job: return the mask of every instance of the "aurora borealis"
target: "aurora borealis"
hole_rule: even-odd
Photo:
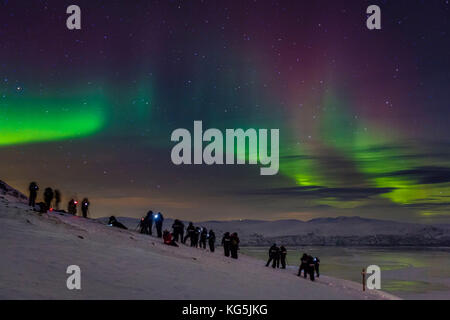
[[[100,129],[104,121],[104,117],[102,109],[105,105],[98,99],[91,99],[88,97],[57,97],[27,96],[25,97],[12,97],[4,101],[2,105],[2,117],[0,120],[0,125],[2,129],[2,133],[0,137],[0,145],[9,145],[67,139],[92,134]]]
[[[0,179],[25,191],[30,180],[36,180],[42,189],[50,185],[61,189],[64,203],[71,197],[89,197],[94,215],[141,216],[150,208],[187,220],[310,218],[346,215],[417,222],[450,222],[449,110],[450,92],[450,3],[444,0],[428,1],[246,1],[226,2],[204,1],[74,1],[82,9],[82,30],[69,31],[65,28],[66,10],[71,1],[0,1]],[[194,120],[201,120],[208,128],[280,128],[280,171],[275,177],[262,177],[255,166],[174,166],[170,159],[170,133],[177,128],[191,128]],[[382,30],[369,31],[365,26],[365,10],[369,4],[378,4],[382,11]]]

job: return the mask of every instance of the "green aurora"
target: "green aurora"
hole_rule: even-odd
[[[72,138],[86,137],[100,131],[105,124],[106,120],[105,110],[106,104],[105,98],[79,94],[79,95],[63,97],[21,96],[0,99],[0,146],[4,146],[31,143],[50,141],[55,141]]]

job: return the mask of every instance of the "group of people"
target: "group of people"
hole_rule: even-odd
[[[222,239],[222,243],[224,250],[224,255],[228,258],[231,254],[231,258],[238,259],[238,255],[239,245],[240,241],[237,233],[235,232],[231,234],[229,232],[225,232]]]
[[[276,244],[274,244],[270,247],[269,252],[269,258],[266,264],[267,268],[272,261],[272,267],[275,268],[280,268],[280,261],[281,263],[281,268],[283,269],[287,268],[286,267],[287,249],[282,245],[278,248]]]
[[[61,198],[61,194],[59,190],[48,187],[44,190],[44,195],[43,193],[44,201],[42,202],[36,203],[37,196],[39,188],[36,182],[31,182],[29,186],[29,206],[34,208],[41,212],[53,211],[66,212],[60,209]],[[87,218],[89,210],[90,203],[88,199],[85,197],[81,203],[81,210],[83,218]],[[68,203],[67,213],[74,215],[77,215],[77,207],[78,203],[75,199],[71,199]],[[51,205],[54,204],[54,206]]]
[[[140,221],[138,226],[140,233],[145,234],[152,235],[153,224],[155,225],[158,238],[163,238],[164,244],[178,247],[178,242],[185,244],[189,238],[191,247],[206,249],[208,243],[209,251],[214,253],[215,249],[216,235],[212,229],[208,230],[203,227],[195,227],[191,221],[185,231],[185,225],[181,220],[175,219],[172,225],[173,232],[166,230],[162,231],[164,218],[161,212],[155,213],[151,210]],[[64,211],[59,209],[61,198],[60,192],[49,187],[45,189],[43,196],[44,202],[36,203],[37,196],[39,188],[36,182],[31,182],[29,186],[29,205],[34,208],[39,205],[39,212],[46,212],[49,210]],[[309,275],[311,281],[320,276],[319,271],[320,259],[304,253],[301,258],[298,276],[301,276],[302,271],[305,279]],[[280,268],[285,269],[287,260],[287,250],[282,244],[279,248],[275,243],[269,248],[269,258],[266,264],[267,268],[272,262],[272,268]],[[221,243],[224,249],[224,255],[238,260],[238,253],[240,240],[237,233],[224,232]],[[88,199],[84,198],[81,204],[82,217],[87,218],[90,204]],[[68,204],[68,214],[77,215],[77,207],[78,201],[71,199]],[[121,223],[112,215],[108,220],[108,225],[124,229],[128,228]]]
[[[191,247],[206,249],[208,245],[210,252],[215,252],[216,234],[211,228],[209,231],[204,227],[195,226],[191,221],[185,230],[185,224],[180,219],[175,219],[172,225],[172,232],[166,229],[167,230],[162,231],[164,218],[161,212],[155,213],[151,210],[147,212],[146,217],[142,217],[137,227],[142,234],[152,235],[153,224],[155,224],[158,238],[162,237],[165,244],[178,247],[178,243],[186,244],[188,239]],[[240,241],[237,233],[231,233],[227,232],[223,235],[222,242],[224,250],[224,255],[236,259],[238,258],[239,243]],[[112,215],[109,224],[120,228],[126,228],[124,225],[120,226],[118,221]]]
[[[319,270],[320,260],[318,257],[314,257],[305,253],[304,253],[301,258],[298,276],[301,276],[302,270],[305,279],[309,274],[311,281],[315,281],[315,273],[318,278],[320,275]],[[281,268],[284,269],[286,268],[287,254],[287,250],[282,244],[279,248],[275,243],[269,248],[269,258],[265,266],[268,267],[272,261],[272,268],[280,268],[280,261],[281,263]]]
[[[204,227],[195,227],[191,221],[186,229],[186,234],[184,237],[184,224],[180,220],[176,219],[172,227],[174,231],[175,238],[177,239],[179,234],[181,242],[185,244],[188,239],[190,240],[190,246],[193,247],[206,249],[208,243],[209,248],[211,252],[215,252],[215,247],[216,237],[215,233],[211,228],[209,231]]]
[[[302,256],[300,262],[301,262],[298,273],[298,276],[302,276],[301,275],[302,270],[304,273],[304,278],[307,278],[308,273],[309,274],[311,282],[315,280],[315,273],[318,278],[320,276],[319,269],[320,264],[320,260],[318,257],[314,257],[305,253],[304,252]]]
[[[164,218],[161,212],[155,213],[152,210],[148,211],[145,217],[141,218],[141,219],[138,226],[140,229],[140,233],[145,234],[152,235],[152,231],[153,223],[155,224],[156,229],[158,238],[161,238],[163,234],[162,229]]]

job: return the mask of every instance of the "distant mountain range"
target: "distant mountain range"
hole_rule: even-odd
[[[428,225],[353,217],[339,217],[335,218],[317,218],[306,222],[298,220],[263,221],[259,220],[209,221],[193,223],[195,225],[214,230],[219,240],[224,231],[238,232],[242,245],[251,246],[267,246],[273,243],[283,244],[291,246],[301,246],[306,245],[323,246],[450,246],[450,225]],[[123,217],[118,219],[132,229],[137,227],[139,219]],[[165,219],[163,228],[171,230],[173,219]],[[103,218],[99,220],[106,222],[108,218]]]

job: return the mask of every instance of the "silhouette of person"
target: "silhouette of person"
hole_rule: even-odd
[[[172,246],[178,247],[178,246],[174,239],[173,240],[173,236],[168,230],[164,230],[163,234],[163,238],[164,244]]]
[[[308,255],[305,253],[304,253],[301,258],[301,262],[298,273],[298,276],[301,276],[301,272],[304,271],[304,278],[308,277],[307,276],[308,270]]]
[[[282,269],[286,269],[286,260],[287,254],[287,250],[283,245],[281,246],[280,247],[280,257],[281,267]]]
[[[151,210],[147,212],[146,216],[142,219],[140,224],[141,228],[141,233],[145,234],[152,235],[153,216],[153,210],[152,212]]]
[[[193,246],[197,248],[199,244],[200,235],[201,233],[201,228],[196,226],[195,231],[193,235]]]
[[[178,231],[180,238],[180,240],[183,244],[184,242],[184,229],[185,227],[183,222],[181,221],[179,221],[179,226]]]
[[[47,187],[44,192],[44,202],[46,206],[46,210],[50,210],[51,206],[51,202],[52,202],[54,195],[54,193],[52,189],[53,188]]]
[[[88,210],[89,210],[89,206],[90,204],[88,199],[86,198],[84,198],[81,204],[82,216],[85,218],[87,218]]]
[[[208,232],[206,228],[202,228],[202,230],[200,236],[200,248],[206,249],[206,245],[208,234]]]
[[[40,213],[46,213],[48,211],[46,207],[46,204],[43,202],[39,202],[35,204],[34,209],[36,211]]]
[[[307,258],[307,270],[309,274],[311,282],[315,280],[314,273],[315,269],[314,258],[312,256],[308,255]],[[305,274],[305,279],[306,277],[306,272]]]
[[[114,215],[109,218],[109,220],[108,224],[114,227],[115,227],[127,230],[128,228],[118,221],[117,220]]]
[[[77,200],[71,199],[68,204],[68,213],[74,215],[78,214],[77,213],[77,203],[79,202],[75,201]]]
[[[230,249],[231,257],[235,259],[238,259],[239,241],[240,242],[238,235],[235,231],[230,237]]]
[[[61,196],[60,191],[56,189],[54,192],[55,200],[55,206],[56,210],[59,210],[59,205],[61,201]]]
[[[319,279],[320,275],[319,269],[320,263],[320,259],[318,257],[314,257],[313,260],[314,264],[314,268],[316,272],[316,275]]]
[[[210,228],[208,235],[208,242],[210,250],[210,252],[214,252],[215,250],[215,245],[216,237],[214,231],[211,229]]]
[[[183,241],[183,243],[186,243],[186,241],[189,237],[190,240],[190,244],[192,248],[194,245],[194,240],[195,228],[192,222],[189,222],[189,224],[186,230],[186,234],[187,233]]]
[[[154,215],[155,226],[157,231],[157,235],[159,239],[160,238],[162,237],[162,228],[164,219],[163,215],[159,212],[158,213]]]
[[[37,192],[39,189],[38,184],[37,186],[36,182],[31,182],[29,186],[29,206],[35,207],[35,203],[37,196]]]
[[[224,250],[224,254],[227,258],[228,257],[230,256],[230,252],[231,240],[230,234],[229,232],[225,232],[222,239],[222,243]]]
[[[175,220],[172,226],[173,230],[173,233],[174,241],[178,242],[180,237],[182,238],[180,240],[183,244],[184,230],[184,225],[180,220],[176,219]]]
[[[269,252],[269,258],[266,264],[267,268],[269,265],[271,261],[272,263],[272,268],[279,267],[279,262],[280,250],[275,243],[270,247]]]

